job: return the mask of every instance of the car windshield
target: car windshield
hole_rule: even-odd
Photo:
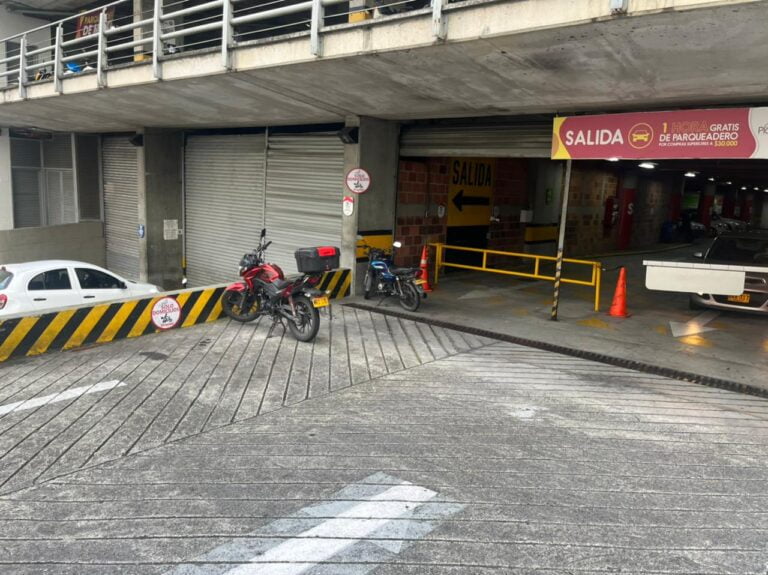
[[[13,277],[12,273],[4,269],[0,269],[0,290],[7,288],[10,283]]]
[[[706,259],[747,264],[763,264],[768,265],[768,238],[749,238],[727,237],[719,237],[713,244]]]

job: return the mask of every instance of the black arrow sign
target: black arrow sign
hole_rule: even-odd
[[[462,189],[454,197],[452,201],[456,207],[460,212],[463,211],[463,206],[478,205],[489,205],[490,201],[488,197],[478,196],[464,196],[464,190]]]

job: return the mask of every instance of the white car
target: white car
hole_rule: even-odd
[[[154,285],[134,282],[126,280],[115,274],[97,266],[83,262],[64,260],[45,260],[25,263],[0,265],[0,318],[12,315],[35,313],[39,311],[72,306],[85,306],[100,302],[115,300],[159,293],[161,289]]]

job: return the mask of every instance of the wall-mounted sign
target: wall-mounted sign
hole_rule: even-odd
[[[450,163],[449,176],[447,222],[447,226],[488,226],[491,216],[491,200],[494,184],[496,163],[494,159],[462,158],[453,158]]]
[[[97,33],[99,24],[101,10],[95,10],[90,12],[84,13],[78,16],[75,34],[75,38],[79,38],[91,35]],[[106,24],[107,28],[111,27],[115,12],[115,6],[111,6],[106,9]]]
[[[354,196],[346,196],[343,198],[342,209],[344,216],[349,216],[353,215],[354,211]]]
[[[178,219],[164,219],[164,240],[178,240],[179,235]]]
[[[365,192],[370,188],[371,182],[371,178],[368,172],[361,168],[354,168],[348,172],[345,179],[347,188],[354,193],[360,194]]]
[[[567,117],[555,118],[553,129],[552,159],[721,159],[768,158],[768,108],[749,108],[709,109]]]
[[[181,307],[175,298],[171,297],[163,297],[155,302],[152,307],[151,316],[151,320],[155,327],[161,330],[165,330],[173,328],[177,326],[181,318]]]

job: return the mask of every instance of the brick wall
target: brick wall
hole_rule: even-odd
[[[438,205],[448,206],[449,158],[426,158],[422,160],[401,160],[399,164],[396,231],[395,236],[404,246],[398,252],[397,264],[405,266],[418,265],[423,244],[446,241],[446,216],[438,218]],[[498,159],[492,205],[499,208],[499,222],[490,223],[489,248],[512,251],[523,251],[524,226],[519,221],[519,210],[526,205],[527,185],[527,162],[520,159]]]
[[[572,173],[568,218],[568,226],[566,232],[566,254],[573,257],[617,251],[619,226],[618,222],[607,230],[603,224],[606,198],[613,195],[618,203],[618,192],[619,180],[616,175],[606,171],[590,169],[574,169]],[[662,224],[668,219],[673,194],[678,192],[667,182],[644,179],[639,181],[635,200],[630,249],[644,248],[659,242]]]
[[[636,199],[632,234],[630,248],[641,248],[658,242],[660,238],[660,232],[662,225],[669,217],[671,198],[671,189],[659,181],[645,181],[640,184]]]
[[[618,236],[618,224],[608,230],[603,225],[606,198],[617,195],[618,178],[613,173],[597,170],[586,170],[574,169],[572,173],[566,233],[565,254],[571,256],[607,252],[615,249]]]
[[[442,242],[446,241],[445,216],[439,219],[436,208],[441,204],[447,206],[448,196],[448,160],[444,158],[429,158],[422,161],[400,160],[398,181],[397,216],[395,235],[396,239],[402,242],[403,246],[398,252],[397,265],[414,266],[419,264],[422,248],[425,243]]]
[[[528,205],[527,190],[528,166],[526,161],[522,159],[505,159],[497,159],[497,169],[492,204],[492,210],[498,208],[500,222],[491,222],[490,227],[490,236],[488,248],[506,251],[520,252],[524,251],[524,224],[520,224],[520,210]]]

